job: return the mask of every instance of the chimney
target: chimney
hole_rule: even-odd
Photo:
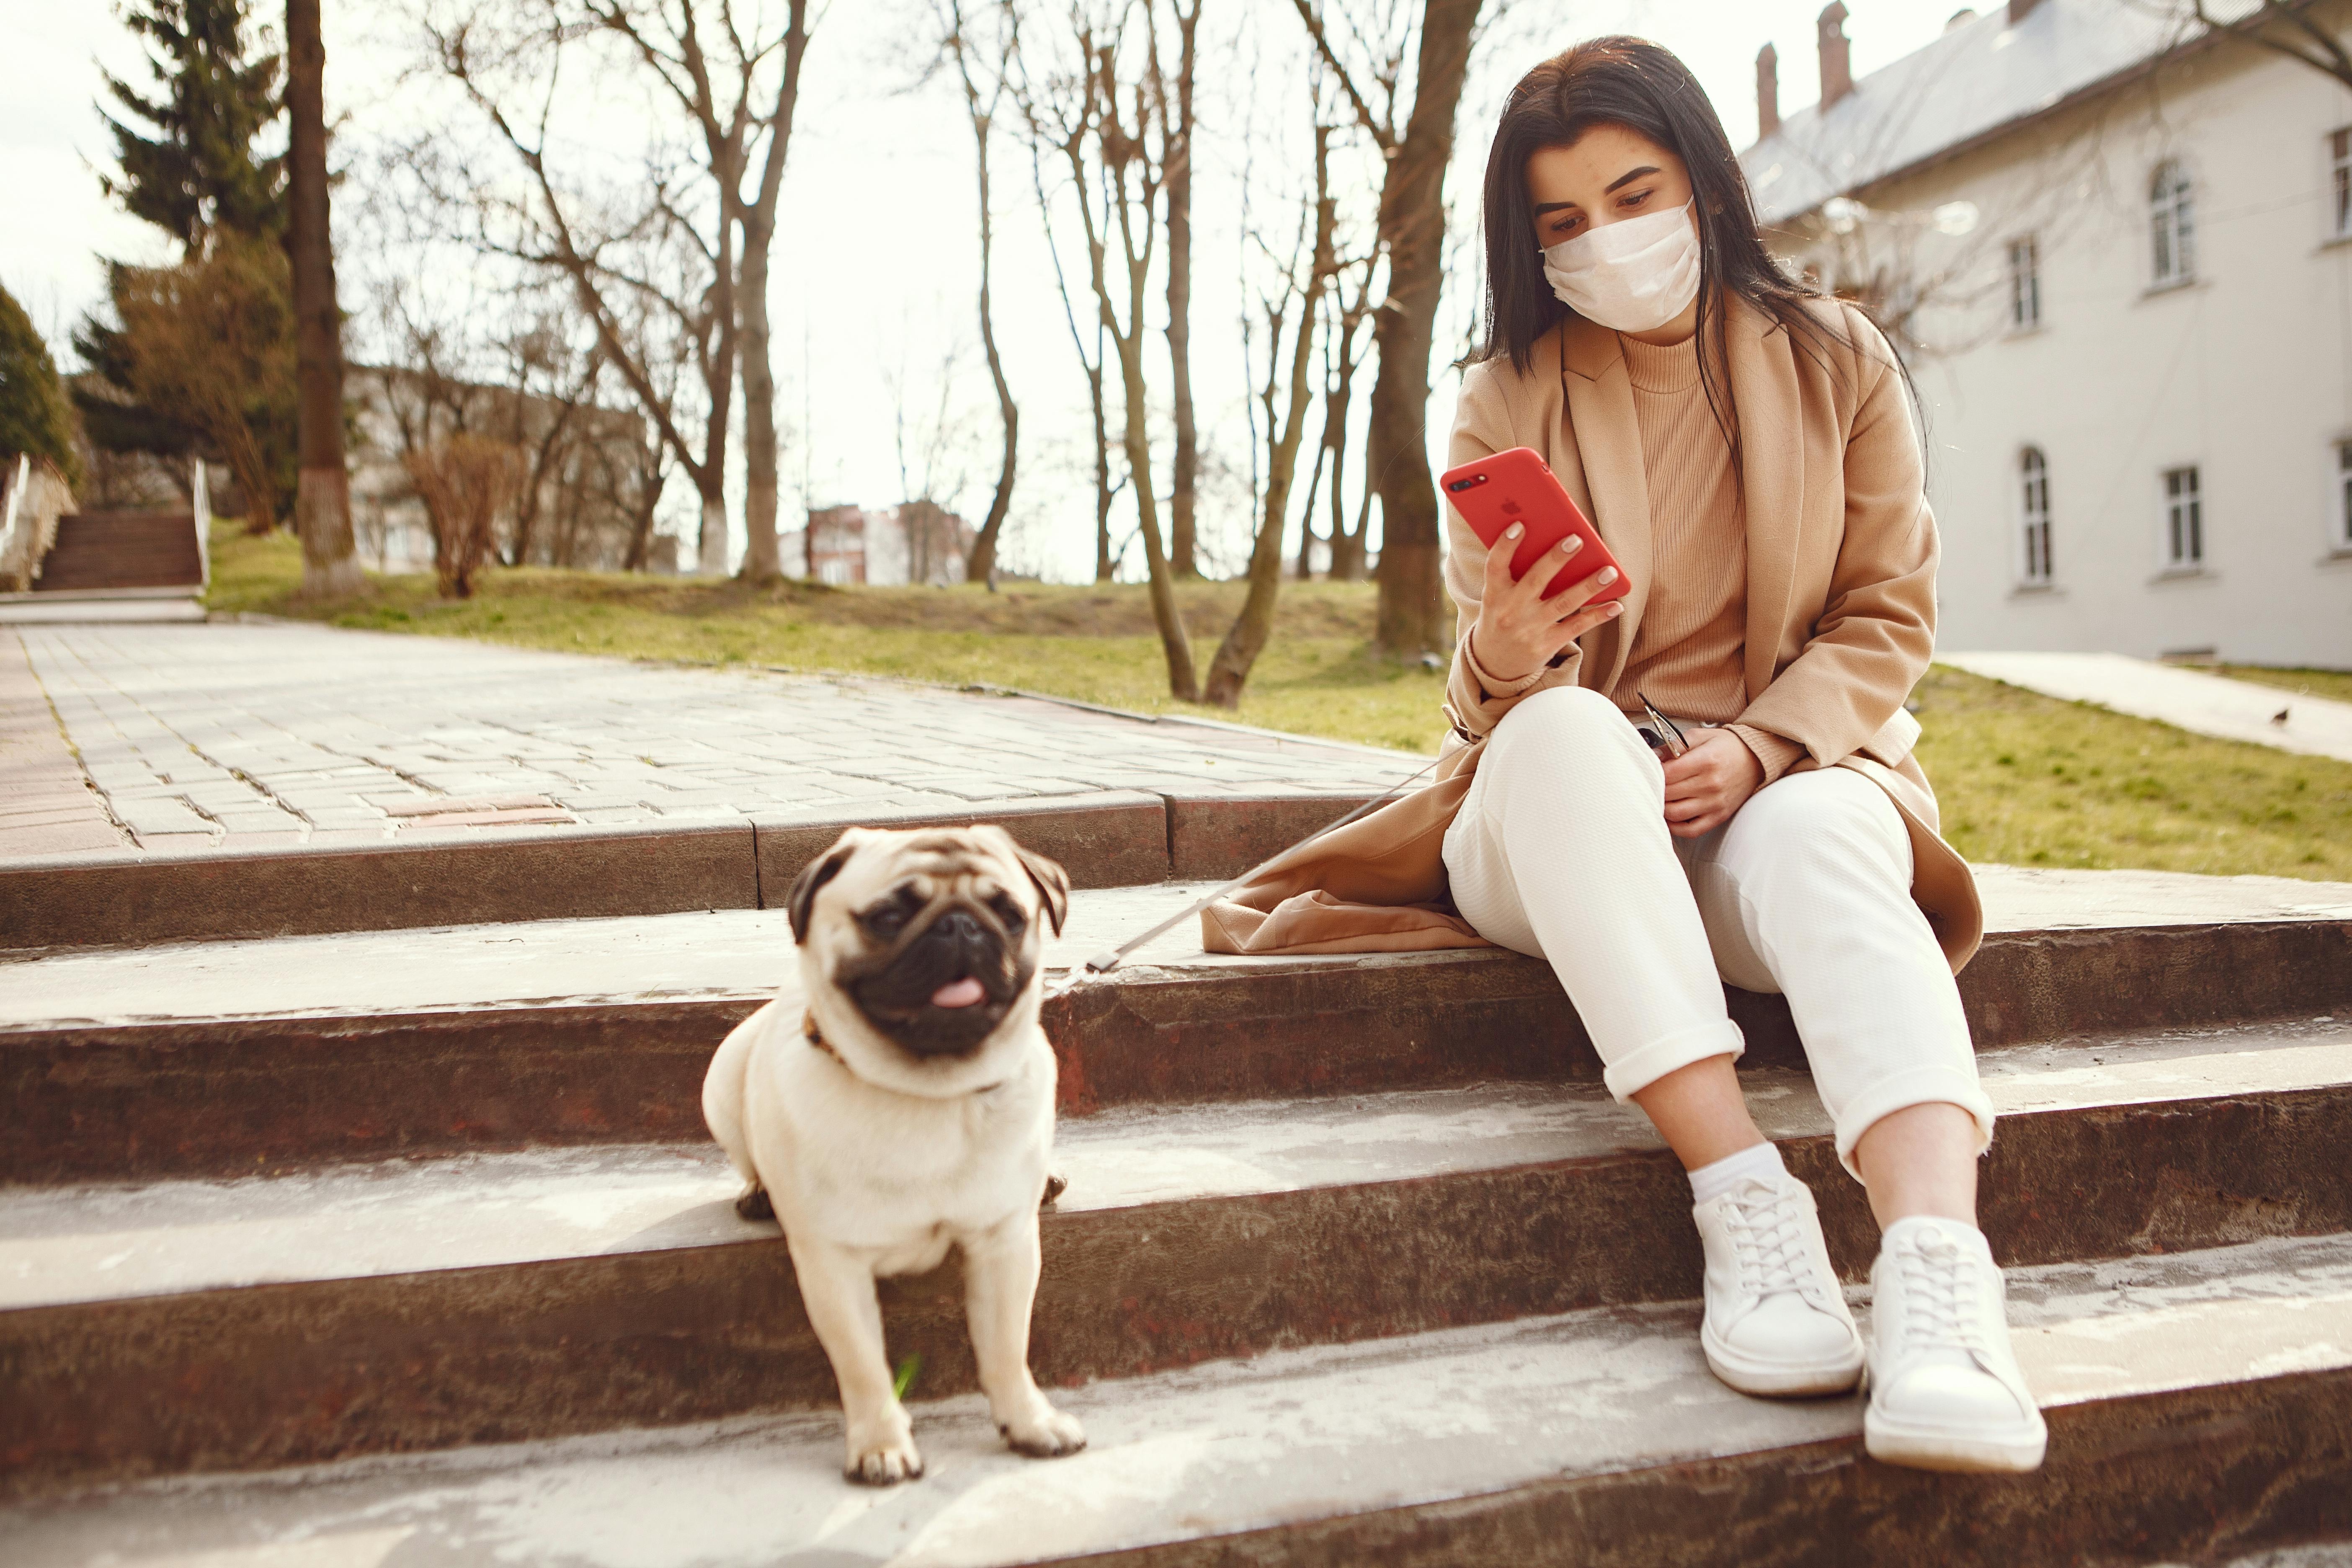
[[[1850,59],[1850,45],[1842,29],[1849,14],[1841,0],[1834,0],[1821,12],[1818,22],[1820,72],[1820,109],[1824,111],[1853,90]]]
[[[1777,52],[1769,41],[1759,51],[1756,62],[1758,121],[1758,141],[1769,139],[1778,132],[1780,122],[1778,102]]]
[[[2021,22],[2036,7],[2040,0],[2008,0],[2007,14],[2008,26],[2013,26]]]

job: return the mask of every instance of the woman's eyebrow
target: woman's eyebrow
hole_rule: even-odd
[[[1622,175],[1604,189],[1604,195],[1613,193],[1625,184],[1644,175],[1661,173],[1654,165],[1643,165],[1632,170]]]
[[[1534,209],[1534,216],[1540,216],[1551,212],[1576,207],[1578,204],[1571,202],[1556,202],[1537,205]]]

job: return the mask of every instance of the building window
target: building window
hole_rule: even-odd
[[[2040,449],[2028,447],[2021,457],[2021,584],[2028,586],[2048,586],[2053,581],[2052,529],[2046,458]]]
[[[2168,570],[2190,571],[2201,568],[2203,559],[2200,471],[2194,466],[2167,470],[2163,476],[2165,564]]]
[[[2333,543],[2337,550],[2352,550],[2352,441],[2343,441],[2336,444],[2336,536]]]
[[[2330,140],[2333,235],[2337,237],[2352,237],[2352,126],[2333,132]]]
[[[2159,286],[2186,282],[2194,276],[2195,266],[2192,187],[2185,166],[2175,159],[2158,166],[2151,182],[2150,195],[2153,281]]]
[[[2030,236],[2011,242],[2009,247],[2010,298],[2012,330],[2021,331],[2037,327],[2041,321],[2037,238]]]

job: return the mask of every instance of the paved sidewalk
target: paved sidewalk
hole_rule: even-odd
[[[874,813],[965,811],[981,803],[1131,790],[1181,795],[1363,793],[1407,777],[1425,758],[1190,722],[1139,721],[1035,700],[960,693],[867,679],[685,669],[439,639],[287,625],[86,626],[0,629],[0,649],[13,662],[19,637],[39,689],[0,709],[0,747],[60,721],[121,848],[226,849],[491,836],[512,825],[819,820]],[[57,847],[13,832],[0,817],[0,860],[19,859]]]
[[[2198,733],[2352,762],[2352,705],[2186,668],[2107,653],[1937,653],[1936,661],[2060,699],[2092,702],[2122,713],[2163,721]],[[2273,721],[2281,711],[2288,715],[2284,724]]]
[[[120,847],[123,839],[88,782],[61,731],[46,695],[16,639],[0,631],[0,858]]]

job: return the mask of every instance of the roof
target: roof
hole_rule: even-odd
[[[1740,154],[1762,221],[1776,225],[1804,215],[1826,200],[1912,168],[2004,129],[2023,123],[2061,103],[2159,58],[2182,40],[2181,23],[2157,8],[2105,0],[2042,0],[2014,27],[2000,0],[1991,0],[1985,14],[1949,30],[1935,42],[1858,80],[1851,92],[1824,111],[1818,104],[1789,116],[1777,132]]]

